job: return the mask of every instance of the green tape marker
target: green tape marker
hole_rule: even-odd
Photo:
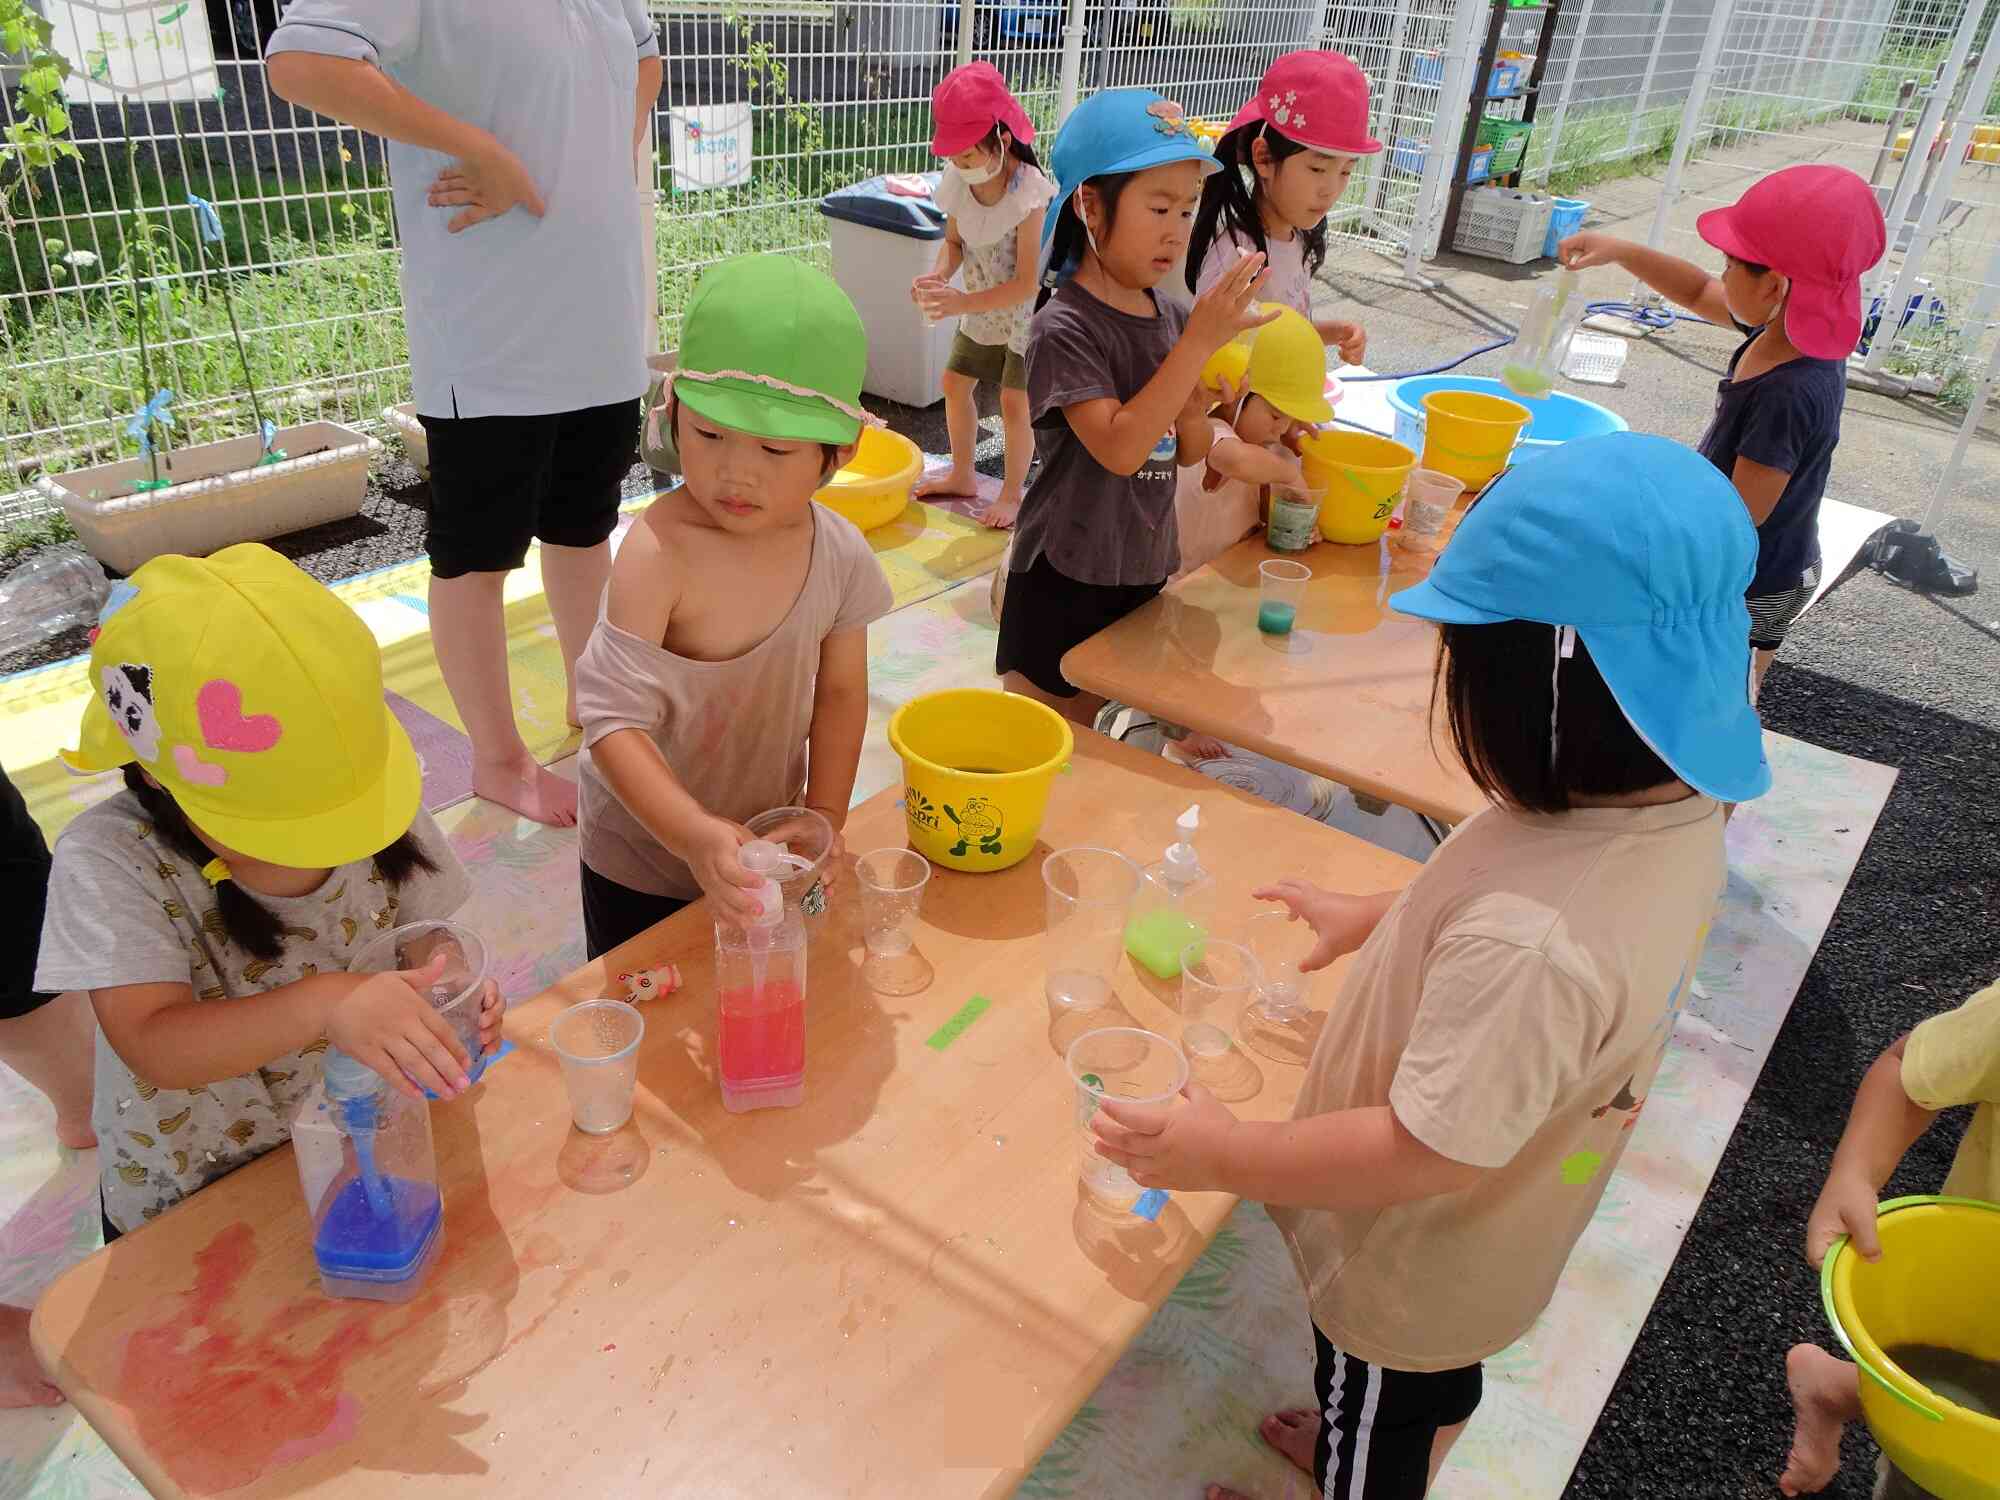
[[[988,1009],[991,1003],[986,997],[976,995],[926,1040],[925,1045],[935,1051],[942,1051],[948,1047],[975,1021]]]

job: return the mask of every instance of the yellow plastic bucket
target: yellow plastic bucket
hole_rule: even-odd
[[[1422,466],[1460,479],[1474,495],[1506,467],[1514,445],[1532,418],[1529,409],[1513,401],[1476,391],[1435,391],[1422,398],[1426,416]]]
[[[1945,1500],[2000,1500],[2000,1420],[1962,1406],[1919,1381],[1886,1354],[1890,1347],[1920,1345],[1950,1350],[1995,1365],[2000,1359],[2000,1205],[1959,1198],[1909,1197],[1883,1203],[1877,1221],[1883,1256],[1871,1264],[1839,1240],[1822,1266],[1822,1297],[1835,1332],[1864,1373],[1860,1388],[1865,1419],[1888,1460],[1923,1489]]]
[[[1338,430],[1313,432],[1300,441],[1301,463],[1308,489],[1325,491],[1319,521],[1320,533],[1327,541],[1350,544],[1374,543],[1385,531],[1407,475],[1416,466],[1416,455],[1403,443],[1366,433]]]
[[[853,459],[816,492],[813,499],[845,517],[864,533],[894,520],[908,506],[911,489],[923,469],[922,451],[908,438],[887,428],[863,427]]]
[[[1035,846],[1055,776],[1068,765],[1073,749],[1073,732],[1062,716],[1035,700],[1011,693],[967,689],[934,693],[911,700],[896,711],[888,724],[889,742],[904,764],[904,807],[911,846],[937,864],[972,873],[1006,869],[1024,859]]]

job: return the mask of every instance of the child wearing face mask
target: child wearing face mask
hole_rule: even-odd
[[[1698,449],[1735,484],[1759,532],[1759,557],[1747,598],[1752,623],[1753,699],[1789,629],[1809,606],[1822,580],[1817,518],[1837,442],[1846,386],[1845,363],[1863,332],[1860,277],[1881,260],[1887,242],[1884,219],[1872,189],[1858,174],[1834,165],[1803,165],[1781,169],[1753,185],[1736,204],[1701,214],[1696,231],[1726,258],[1721,276],[1674,256],[1591,230],[1573,235],[1558,246],[1560,262],[1574,270],[1614,264],[1693,313],[1744,335],[1719,386],[1715,413]]]
[[[933,93],[934,153],[946,163],[935,201],[949,216],[935,269],[912,282],[912,296],[933,320],[951,315],[960,319],[943,378],[952,455],[950,473],[918,483],[916,496],[969,496],[975,493],[974,455],[978,425],[975,395],[979,383],[998,384],[1005,437],[1005,464],[1002,494],[976,518],[993,528],[1011,527],[1019,511],[1035,443],[1029,415],[1025,358],[1045,211],[1054,192],[1033,151],[1034,127],[996,69],[987,62],[973,62],[949,72]],[[965,286],[961,291],[948,283],[962,269]]]
[[[1215,284],[1244,253],[1262,253],[1269,268],[1268,296],[1312,320],[1321,337],[1347,364],[1360,364],[1366,353],[1366,331],[1353,320],[1313,316],[1310,284],[1327,257],[1326,216],[1347,188],[1357,157],[1379,153],[1383,144],[1368,134],[1368,81],[1354,61],[1339,52],[1306,50],[1279,57],[1265,73],[1256,92],[1231,121],[1214,154],[1222,169],[1207,181],[1188,250],[1187,286],[1197,293]]]

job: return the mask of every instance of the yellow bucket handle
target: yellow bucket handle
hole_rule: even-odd
[[[1852,1362],[1893,1397],[1929,1421],[1942,1423],[1945,1419],[1943,1414],[1902,1390],[1857,1349],[1841,1320],[1835,1305],[1833,1289],[1835,1264],[1849,1246],[1849,1236],[1842,1235],[1835,1240],[1822,1264],[1821,1279],[1822,1302],[1830,1325]],[[1902,1208],[1923,1205],[1964,1206],[2000,1212],[2000,1204],[1970,1198],[1940,1195],[1910,1195],[1882,1202],[1878,1207],[1878,1217]]]

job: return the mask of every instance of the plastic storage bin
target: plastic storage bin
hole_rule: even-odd
[[[1496,176],[1505,176],[1520,169],[1533,128],[1531,122],[1490,118],[1481,120],[1477,139],[1481,145],[1493,147],[1492,173]]]
[[[1466,182],[1474,184],[1486,182],[1492,174],[1493,149],[1489,146],[1476,146],[1469,158]]]
[[[1542,255],[1547,258],[1556,258],[1561,240],[1578,232],[1591,205],[1589,201],[1558,198],[1552,200],[1550,224],[1543,244]]]
[[[833,276],[853,301],[867,330],[869,350],[864,388],[872,394],[915,407],[929,407],[942,399],[942,375],[957,326],[956,319],[943,319],[933,326],[910,296],[910,282],[933,269],[947,216],[933,200],[889,193],[885,179],[878,176],[823,197],[819,209],[828,221]],[[929,175],[934,190],[938,175]]]
[[[1416,175],[1422,174],[1429,149],[1428,142],[1405,137],[1396,137],[1387,151],[1387,162],[1392,169]]]
[[[1540,257],[1551,216],[1551,200],[1543,195],[1500,188],[1482,188],[1465,193],[1453,246],[1459,252],[1523,265]]]

